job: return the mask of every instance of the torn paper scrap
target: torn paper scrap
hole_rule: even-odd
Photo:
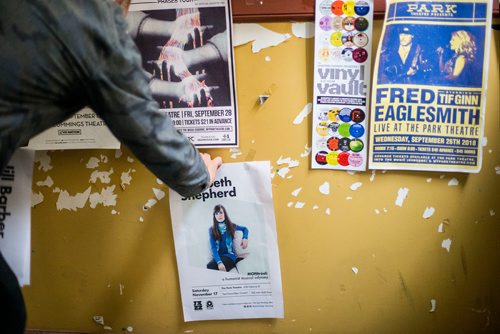
[[[309,147],[306,143],[304,152],[300,154],[301,157],[305,157],[309,155],[311,152],[312,148],[310,147]]]
[[[314,37],[315,33],[315,28],[313,23],[311,22],[294,22],[296,23],[292,23],[292,34],[299,38],[310,38]]]
[[[435,212],[435,208],[431,207],[426,207],[426,209],[425,209],[423,214],[423,218],[426,219],[430,218]]]
[[[329,215],[331,214],[331,209],[330,208],[326,208],[325,211],[326,214]]]
[[[491,209],[489,210],[490,216],[494,216],[496,214],[495,210]]]
[[[238,149],[236,148],[231,148],[230,151],[232,153],[230,157],[233,159],[235,159],[240,155],[243,153]]]
[[[447,250],[447,252],[450,252],[450,248],[451,246],[452,240],[448,238],[448,239],[443,240],[441,245],[442,247],[443,248]]]
[[[295,208],[296,208],[300,209],[304,207],[305,203],[303,202],[298,202],[295,204]]]
[[[31,207],[34,207],[39,204],[43,202],[44,198],[43,194],[41,192],[35,193],[32,192],[31,201]]]
[[[147,211],[158,202],[157,201],[156,199],[147,199],[149,200],[145,203],[143,207],[143,211]]]
[[[305,118],[312,112],[312,103],[307,103],[295,118],[293,122],[293,124],[297,125],[302,123]]]
[[[372,171],[370,178],[370,182],[373,182],[375,178],[376,173],[375,172],[377,171],[373,170]]]
[[[38,170],[42,170],[42,171],[46,172],[52,169],[53,167],[51,164],[51,158],[48,154],[47,151],[36,151],[35,154],[35,162],[39,163],[39,165]]]
[[[360,270],[356,267],[352,267],[352,272],[357,275],[359,271]]]
[[[46,176],[48,177],[43,181],[39,181],[35,184],[38,186],[45,186],[51,188],[54,183],[51,177],[50,176]]]
[[[500,167],[498,166],[496,166],[495,169],[495,173],[498,175],[500,175]]]
[[[155,194],[155,196],[158,201],[165,197],[165,192],[159,189],[155,188],[152,189],[154,194]]]
[[[288,202],[287,206],[290,207],[292,207],[294,203],[295,202]]]
[[[355,182],[357,183],[353,183],[350,187],[350,189],[354,191],[358,189],[362,186],[362,182]]]
[[[84,207],[89,197],[91,191],[91,187],[89,187],[82,193],[78,193],[72,196],[65,190],[60,190],[58,199],[56,203],[56,208],[60,211],[63,209],[75,211]]]
[[[452,178],[448,183],[448,186],[458,186],[459,182],[456,178]]]
[[[295,197],[297,197],[302,189],[301,187],[299,188],[298,188],[293,191],[292,191],[291,195]]]
[[[121,182],[120,184],[123,190],[125,187],[125,185],[130,185],[130,183],[132,179],[131,174],[130,176],[131,171],[135,171],[130,169],[126,172],[122,172],[120,178]]]
[[[397,198],[394,205],[402,207],[403,205],[403,203],[407,196],[409,191],[409,188],[399,188]]]
[[[96,170],[92,172],[89,181],[91,183],[96,183],[97,181],[98,178],[102,184],[107,184],[111,182],[110,174],[111,176],[114,172],[113,168],[112,168],[108,171],[100,171]]]
[[[438,233],[443,233],[444,231],[444,227],[443,223],[440,223],[438,227]]]
[[[115,189],[115,185],[113,185],[102,189],[100,193],[95,192],[91,194],[89,198],[90,206],[91,208],[95,208],[98,204],[101,204],[106,207],[111,206],[116,206],[116,201],[117,195],[113,193]]]
[[[103,316],[93,316],[93,319],[97,324],[104,325],[104,320]]]
[[[94,169],[98,167],[101,160],[95,157],[91,157],[86,164],[86,168],[89,169]]]
[[[430,308],[429,312],[432,313],[436,311],[437,302],[436,299],[431,299],[430,301],[431,305],[431,310]]]
[[[252,52],[256,53],[265,48],[276,46],[291,38],[291,34],[284,34],[278,33],[266,28],[259,24],[251,23],[244,23],[240,24],[233,24],[233,45],[234,47],[246,44],[247,43],[253,41],[252,46]]]
[[[331,194],[330,193],[330,186],[329,182],[325,181],[322,185],[320,185],[319,189],[320,193],[321,193],[325,195]]]

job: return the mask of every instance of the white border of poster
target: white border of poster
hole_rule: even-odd
[[[21,286],[30,284],[31,229],[31,188],[33,171],[34,151],[23,149],[17,149],[0,176],[0,249],[5,259],[15,274]]]
[[[388,169],[467,172],[480,172],[482,160],[482,146],[491,32],[492,1],[388,1],[384,25],[376,59],[372,95],[369,169]]]
[[[80,149],[120,149],[120,142],[114,136],[103,121],[94,111],[89,108],[83,108],[68,119],[55,126],[48,129],[31,139],[27,147],[34,150]]]
[[[170,190],[170,206],[184,317],[184,321],[259,318],[284,318],[280,265],[277,241],[277,236],[271,189],[270,163],[267,161],[223,164],[212,187],[197,196],[185,198]],[[237,226],[234,236],[231,240],[232,245],[220,242],[213,238],[211,232],[216,226],[215,211],[220,209],[220,205],[224,206],[226,223],[228,219]],[[235,267],[223,272],[216,264],[216,257],[222,250],[222,244],[227,245],[238,259]]]
[[[153,96],[159,104],[162,111],[170,117],[175,127],[181,132],[197,147],[238,147],[238,133],[236,91],[235,85],[232,37],[232,20],[230,2],[221,0],[161,1],[155,2],[138,0],[132,2],[128,15],[139,15],[139,19],[130,17],[133,22],[139,21],[139,27],[135,41],[143,59],[143,67],[156,83],[151,84]]]
[[[315,35],[314,92],[312,132],[312,145],[311,168],[318,169],[354,170],[361,171],[366,170],[367,160],[367,140],[368,116],[373,20],[373,1],[357,1],[324,0],[316,2]]]

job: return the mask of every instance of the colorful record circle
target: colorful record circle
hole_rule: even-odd
[[[342,33],[339,31],[332,33],[330,37],[330,43],[334,46],[342,46]]]
[[[337,151],[339,148],[339,138],[335,137],[332,137],[327,140],[327,148],[332,151]]]
[[[352,139],[349,144],[350,150],[354,152],[358,152],[362,151],[364,147],[364,142],[359,139]]]
[[[328,131],[329,135],[334,135],[338,133],[339,123],[335,122],[333,122],[328,125]]]
[[[324,110],[320,110],[317,115],[317,119],[320,121],[328,121],[328,111]]]
[[[354,35],[353,40],[354,44],[358,47],[363,47],[367,45],[369,40],[367,34],[363,32],[360,32]]]
[[[318,134],[319,135],[325,137],[323,136],[327,136],[328,132],[328,127],[327,129],[328,123],[329,122],[319,122],[317,126],[316,127],[316,131]]]
[[[342,166],[349,166],[349,157],[351,155],[347,152],[340,152],[337,158],[338,159],[338,163]]]
[[[328,119],[333,122],[335,122],[339,121],[339,117],[340,109],[336,108],[333,108],[328,111]]]
[[[319,8],[320,13],[324,15],[331,15],[331,7],[332,1],[330,0],[325,0],[320,3]]]
[[[352,61],[353,57],[352,59],[353,53],[353,49],[351,48],[346,48],[342,50],[341,55],[342,59],[345,61]]]
[[[330,165],[338,165],[338,157],[339,153],[337,152],[331,151],[333,152],[329,152],[326,157],[326,162]]]
[[[362,16],[363,16],[369,13],[370,7],[367,1],[358,1],[354,6],[354,10],[357,15]]]
[[[338,31],[343,29],[342,23],[343,21],[342,17],[334,17],[332,21],[332,25],[333,29]]]
[[[338,131],[340,135],[342,135],[344,137],[349,137],[350,135],[349,128],[350,130],[351,124],[349,123],[342,123],[339,127]]]
[[[327,154],[329,154],[325,151],[321,151],[317,153],[315,157],[315,161],[320,165],[326,165],[327,163]]]
[[[318,52],[319,52],[318,54],[320,61],[327,62],[331,59],[330,58],[331,54],[329,48],[325,47],[321,48],[320,48]]]
[[[342,10],[345,15],[349,16],[353,16],[355,13],[354,9],[355,5],[355,2],[353,1],[347,1],[343,3]]]
[[[368,52],[366,49],[362,48],[358,48],[352,52],[352,59],[354,59],[354,61],[358,63],[362,63],[366,61],[368,57]]]
[[[354,21],[355,23],[355,18],[351,17],[353,16],[349,16],[342,19],[342,28],[346,31],[351,31],[355,30]]]
[[[351,32],[347,32],[342,35],[342,42],[345,47],[349,47],[350,48],[354,46],[354,40],[353,42],[354,36],[355,35]]]
[[[334,60],[341,59],[341,48],[336,47],[334,48],[332,49],[334,50],[331,50],[332,57]]]
[[[351,125],[349,129],[350,134],[352,137],[359,138],[363,136],[365,132],[365,131],[364,127],[360,124],[356,123],[356,124]],[[340,129],[339,132],[340,134]],[[344,124],[346,124],[345,122]]]
[[[339,117],[341,121],[346,122],[352,121],[351,120],[351,111],[353,111],[349,108],[342,108],[339,113]]]
[[[335,1],[331,4],[331,13],[332,13],[337,16],[341,16],[343,13],[343,8],[344,2],[339,0]]]
[[[330,35],[328,34],[319,34],[319,36],[317,38],[319,43],[318,44],[325,46],[331,46]]]
[[[350,139],[345,137],[340,139],[339,140],[339,148],[340,150],[345,152],[350,150],[349,143],[350,145]]]
[[[319,24],[320,28],[325,31],[330,31],[332,28],[332,18],[329,16],[324,16],[320,19]],[[353,23],[353,28],[354,26],[354,21]]]
[[[363,163],[363,157],[361,154],[357,153],[351,153],[349,156],[348,161],[350,165],[354,167],[358,167],[362,165]]]
[[[353,122],[358,123],[362,122],[365,118],[365,114],[364,111],[358,108],[352,109],[350,117]]]
[[[354,23],[355,29],[361,32],[366,30],[368,28],[369,24],[368,20],[366,18],[362,17],[358,17],[355,21]]]

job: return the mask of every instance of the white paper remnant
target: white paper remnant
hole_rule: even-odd
[[[311,22],[296,22],[292,23],[292,34],[299,38],[310,38],[314,37],[315,33],[315,28],[313,23]]]
[[[331,214],[331,209],[330,208],[326,208],[325,211],[326,214],[329,215]]]
[[[40,192],[36,193],[32,193],[31,200],[31,207],[34,207],[39,204],[43,202],[44,198],[43,194]]]
[[[46,172],[52,169],[53,167],[51,164],[51,158],[48,154],[47,151],[37,151],[35,154],[35,162],[39,163],[38,170],[42,170],[42,171]]]
[[[321,193],[325,195],[331,194],[330,193],[330,186],[329,182],[325,181],[322,185],[320,185],[319,189],[320,193]]]
[[[125,185],[130,185],[132,178],[130,174],[133,170],[129,169],[128,171],[124,172],[121,173],[121,177],[120,178],[121,182],[120,184],[123,189]]]
[[[356,267],[352,267],[352,272],[357,275],[359,271],[360,270]]]
[[[355,182],[357,183],[353,183],[350,187],[350,189],[354,191],[358,189],[362,186],[362,182]]]
[[[44,181],[40,181],[36,182],[36,185],[39,186],[45,186],[51,188],[54,183],[51,177],[49,176],[48,175]]]
[[[394,205],[402,207],[403,205],[403,203],[407,196],[409,191],[409,188],[400,188],[398,191],[398,195],[396,200]]]
[[[90,177],[89,182],[94,183],[98,182],[97,181],[98,178],[102,184],[109,184],[111,180],[110,175],[111,175],[115,172],[114,171],[112,167],[109,171],[99,171],[97,170],[93,171]]]
[[[296,117],[293,122],[293,124],[297,125],[302,123],[305,118],[312,112],[312,103],[307,103]]]
[[[165,197],[165,192],[160,189],[154,188],[152,189],[155,196],[158,201]]]
[[[436,311],[437,302],[436,299],[431,299],[430,301],[431,305],[431,310],[430,308],[429,312],[432,313]]]
[[[448,182],[448,186],[457,186],[459,185],[459,181],[455,178],[453,178]]]
[[[117,196],[114,192],[115,188],[115,184],[102,189],[100,193],[94,192],[96,193],[92,193],[89,197],[90,206],[91,208],[95,208],[98,204],[101,204],[106,207],[111,206],[116,206],[116,202]]]
[[[438,233],[443,233],[444,231],[444,224],[442,223],[440,223],[438,227]]]
[[[98,167],[100,163],[100,159],[99,159],[96,157],[91,157],[86,164],[86,168],[89,169],[94,169]]]
[[[490,216],[494,216],[496,213],[494,209],[491,209],[489,210]]]
[[[148,199],[148,200],[143,206],[143,211],[147,211],[157,203],[157,200],[155,199]]]
[[[450,248],[451,246],[452,240],[448,238],[448,239],[443,240],[441,245],[442,247],[443,248],[447,250],[447,252],[450,252]]]
[[[297,197],[302,189],[302,187],[301,187],[299,188],[298,188],[293,191],[292,191],[291,195],[295,197]]]
[[[308,156],[311,152],[312,148],[310,147],[309,147],[306,143],[304,152],[300,154],[300,158],[301,156],[302,158]]]
[[[500,175],[500,166],[496,166],[495,169],[496,174],[499,175]]]
[[[426,207],[426,208],[423,214],[423,218],[426,219],[430,218],[435,212],[435,208],[431,207]]]
[[[231,153],[231,158],[234,159],[235,159],[240,155],[242,155],[242,152],[237,148],[231,148],[229,149],[232,154]]]
[[[238,24],[233,24],[233,45],[234,47],[246,44],[247,43],[253,41],[252,46],[252,52],[256,53],[265,48],[276,46],[282,43],[291,38],[291,34],[283,34],[275,32],[266,28],[259,24],[251,23],[242,23]]]
[[[90,195],[91,187],[89,187],[82,193],[78,193],[74,195],[70,195],[67,190],[59,190],[59,195],[58,199],[56,203],[56,208],[60,211],[64,209],[72,211],[75,211],[84,207]]]
[[[296,208],[300,209],[304,207],[305,203],[303,202],[298,202],[295,204],[295,208]]]

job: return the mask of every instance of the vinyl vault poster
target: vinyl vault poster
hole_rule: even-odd
[[[369,95],[371,47],[373,15],[373,1],[365,1],[317,0],[315,18],[315,54],[314,77],[314,92],[312,132],[312,157],[311,168],[319,169],[365,170],[367,163],[367,149],[368,101]]]
[[[5,259],[15,274],[21,286],[30,284],[30,266],[31,244],[31,192],[32,176],[34,157],[34,151],[23,149],[18,149],[0,175],[0,249]]]
[[[491,1],[400,1],[388,0],[385,20],[374,71],[374,84],[372,95],[369,168],[374,169],[394,169],[469,172],[480,172],[482,153],[481,142],[483,135],[492,9]]]
[[[185,198],[170,190],[170,208],[182,299],[184,317],[184,321],[257,318],[283,318],[284,314],[280,267],[275,220],[272,198],[269,161],[223,164],[212,187],[197,196]]]
[[[181,132],[194,144],[199,147],[229,147],[238,145],[238,137],[232,39],[232,22],[230,1],[226,0],[154,1],[138,0],[132,2],[127,17],[130,33],[134,39],[142,56],[144,68],[150,78],[150,85],[153,96],[159,104],[162,111],[170,116],[175,127]]]

